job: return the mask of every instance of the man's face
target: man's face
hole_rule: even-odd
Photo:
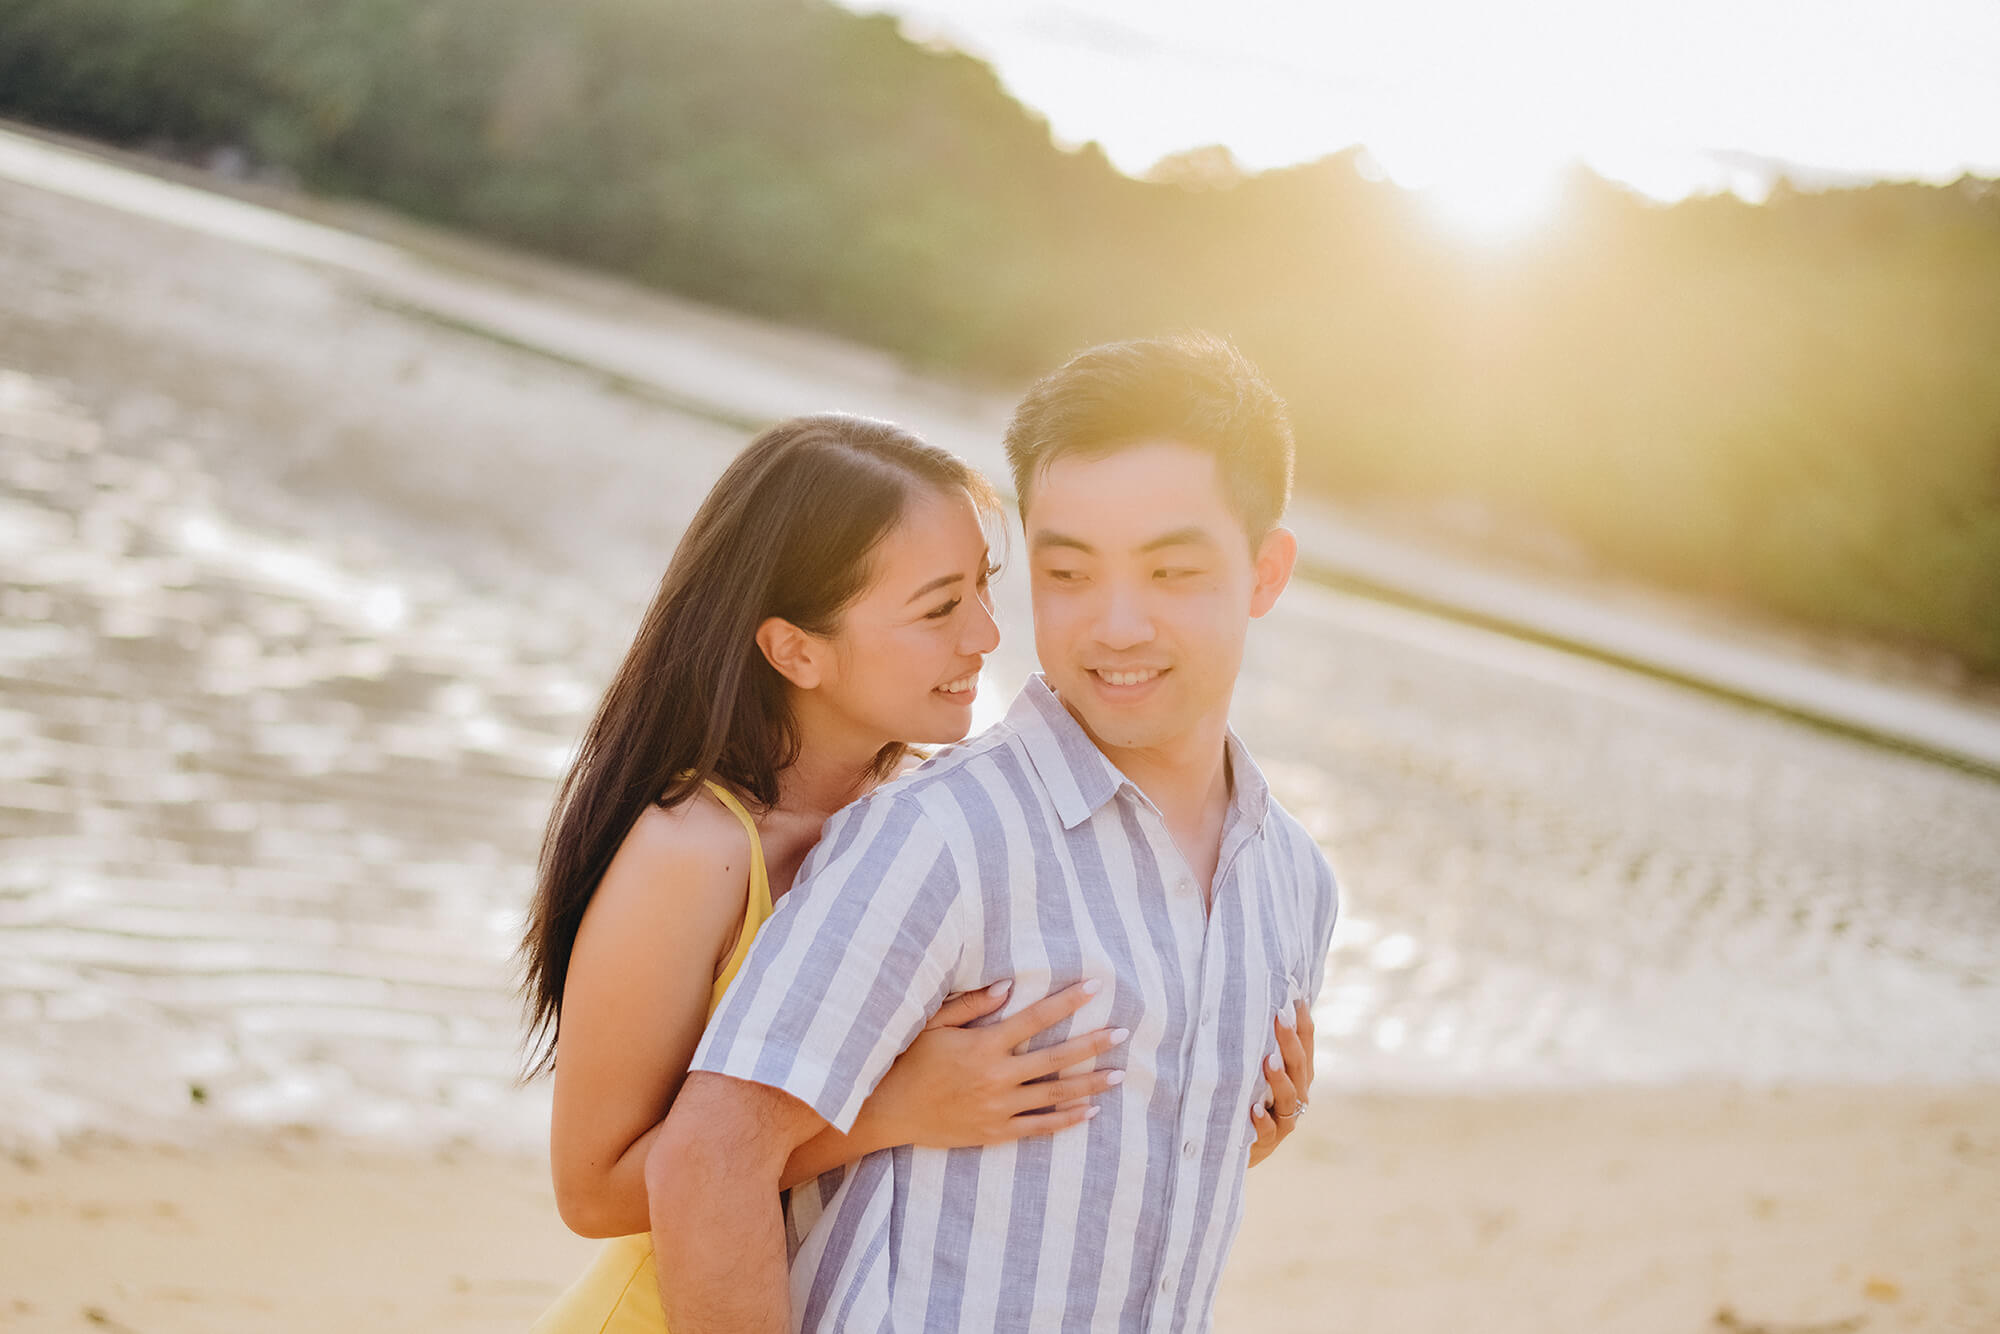
[[[1170,757],[1177,743],[1208,739],[1225,723],[1250,619],[1271,608],[1290,573],[1296,545],[1290,533],[1278,528],[1252,551],[1241,520],[1226,501],[1214,456],[1171,440],[1130,445],[1104,457],[1059,456],[1039,474],[1024,519],[1030,554],[1036,647],[1044,673],[1068,708],[1106,750],[1158,750]]]

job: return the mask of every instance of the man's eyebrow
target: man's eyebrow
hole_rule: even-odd
[[[1047,530],[1039,530],[1033,535],[1032,548],[1038,551],[1050,548],[1061,548],[1072,549],[1087,555],[1096,555],[1096,549],[1080,538]]]
[[[1216,541],[1204,528],[1192,525],[1172,530],[1151,539],[1138,549],[1144,554],[1170,547],[1188,545],[1215,547]]]
[[[914,602],[933,592],[963,580],[963,573],[952,573],[934,579],[919,588],[906,602]]]

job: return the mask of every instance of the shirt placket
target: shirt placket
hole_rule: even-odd
[[[1225,893],[1236,857],[1244,841],[1232,824],[1224,833],[1222,854],[1212,883],[1211,904],[1206,905],[1178,849],[1155,812],[1146,808],[1142,818],[1169,887],[1169,910],[1182,928],[1194,923],[1200,943],[1190,980],[1185,962],[1176,959],[1184,984],[1192,983],[1186,998],[1193,1019],[1182,1038],[1182,1084],[1176,1107],[1174,1171],[1170,1174],[1165,1213],[1167,1222],[1154,1263],[1156,1279],[1150,1291],[1145,1329],[1153,1330],[1164,1309],[1169,1321],[1179,1313],[1173,1307],[1178,1271],[1167,1268],[1167,1256],[1189,1221],[1183,1217],[1198,1196],[1203,1149],[1190,1124],[1190,1104],[1200,1102],[1194,1129],[1205,1129],[1207,1103],[1214,1094],[1209,1082],[1196,1076],[1195,1054],[1202,1042],[1214,1040],[1219,1018],[1222,981],[1230,942],[1212,906]],[[1190,1226],[1187,1263],[1195,1263],[1197,1254]]]

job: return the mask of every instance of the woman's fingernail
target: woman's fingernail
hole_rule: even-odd
[[[1011,979],[1003,979],[989,987],[989,994],[996,999],[1003,999],[1010,993],[1012,985]]]
[[[1277,1016],[1277,1023],[1288,1029],[1296,1029],[1296,1015],[1292,1005],[1288,1005],[1280,1010]]]
[[[1110,1086],[1115,1086],[1124,1083],[1125,1075],[1123,1070],[1112,1070],[1106,1076],[1106,1083]]]
[[[1267,1069],[1274,1073],[1283,1072],[1283,1061],[1278,1054],[1274,1053],[1267,1057],[1266,1064]]]
[[[1093,1119],[1099,1115],[1102,1109],[1101,1106],[1094,1105],[1086,1109],[1083,1119],[1088,1120]]]
[[[1131,1035],[1129,1030],[1124,1028],[1113,1029],[1109,1036],[1110,1043],[1115,1046],[1128,1040]]]
[[[1082,983],[1084,994],[1093,996],[1099,993],[1102,988],[1102,982],[1097,979],[1092,979]]]
[[[1253,1118],[1260,1120],[1264,1120],[1267,1114],[1262,1102],[1253,1104]]]

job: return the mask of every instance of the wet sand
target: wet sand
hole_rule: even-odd
[[[0,189],[0,603],[0,1021],[0,1147],[105,1128],[167,1135],[213,1120],[524,1147],[537,1127],[498,1120],[519,1034],[508,957],[527,898],[535,840],[557,775],[695,501],[743,439],[743,429],[634,392],[618,378],[421,318],[312,264],[17,184]],[[1531,644],[1300,582],[1252,637],[1235,718],[1282,799],[1322,840],[1343,876],[1343,912],[1319,1017],[1324,1071],[1350,1085],[1477,1086],[1696,1078],[1812,1083],[2000,1080],[2000,1027],[1992,1003],[2000,925],[2000,784]],[[1024,583],[1014,569],[997,586],[1005,638],[984,679],[981,706],[1000,705],[1032,665]],[[775,366],[791,355],[789,330],[765,328]]]
[[[1767,1093],[1685,1089],[1443,1098],[1321,1097],[1294,1140],[1250,1175],[1249,1213],[1225,1277],[1216,1324],[1222,1334],[1323,1331],[1327,1334],[1686,1334],[1727,1330],[1788,1334],[1984,1334],[1999,1327],[2000,1093],[1808,1090]],[[469,1152],[407,1157],[295,1138],[257,1148],[182,1150],[80,1145],[42,1158],[0,1163],[0,1330],[139,1329],[151,1334],[521,1329],[574,1274],[592,1246],[562,1231],[537,1157]]]

